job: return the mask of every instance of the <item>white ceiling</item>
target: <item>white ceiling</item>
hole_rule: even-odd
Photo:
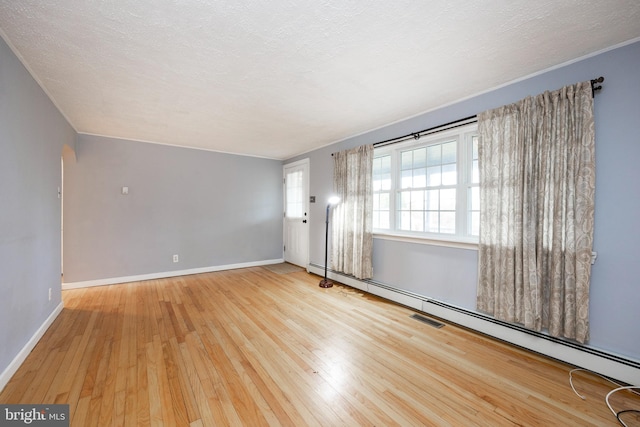
[[[273,0],[269,1],[179,0],[0,0],[0,33],[78,132],[257,156],[284,159],[476,94],[513,80],[640,36],[640,1],[634,0],[581,1],[577,0],[383,0]]]

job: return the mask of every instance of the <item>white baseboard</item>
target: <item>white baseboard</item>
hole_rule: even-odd
[[[64,307],[63,302],[61,302],[53,311],[38,329],[7,367],[0,375],[0,392],[1,392],[25,360],[41,338],[57,317],[62,311]]]
[[[329,271],[326,276],[333,280],[437,317],[541,354],[600,374],[633,385],[640,384],[640,362],[594,348],[560,340],[520,328],[507,326],[498,321],[494,321],[487,316],[440,302],[427,297],[414,294],[385,285],[360,280],[342,274]],[[323,277],[324,271],[322,266],[310,264],[308,271]]]
[[[172,271],[130,276],[109,278],[74,282],[62,283],[62,290],[67,290],[81,288],[116,284],[173,277],[196,274],[236,269],[275,264],[284,262],[284,259],[279,259],[265,260],[259,261],[233,264],[181,270]]]

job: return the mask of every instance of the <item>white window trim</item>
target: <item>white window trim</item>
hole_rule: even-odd
[[[433,237],[427,236],[418,236],[414,234],[404,234],[397,232],[392,232],[374,231],[373,237],[376,239],[421,244],[435,246],[447,247],[463,249],[476,250],[478,249],[478,242],[476,238],[475,242],[471,240],[467,241],[461,238],[451,239],[446,239],[445,237],[437,236]]]

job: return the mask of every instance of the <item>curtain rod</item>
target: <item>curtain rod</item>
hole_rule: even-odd
[[[379,142],[373,144],[374,147],[379,147],[392,144],[398,143],[406,140],[413,139],[418,140],[421,136],[425,135],[439,131],[451,129],[462,126],[472,123],[477,122],[477,115],[473,115],[468,117],[433,127],[409,134],[402,136]]]
[[[418,140],[422,136],[439,131],[451,129],[472,123],[477,122],[477,115],[474,115],[458,120],[416,132],[372,144],[375,147],[379,147],[397,143],[412,139]],[[592,89],[592,94],[594,97],[596,92],[602,89],[601,83],[604,81],[604,77],[601,76],[590,80]]]
[[[477,122],[477,115],[473,115],[468,117],[447,123],[398,137],[378,142],[373,144],[374,147],[380,147],[397,143],[412,139],[418,140],[421,136],[440,131],[451,129],[472,123]],[[602,90],[602,85],[598,84],[604,82],[604,77],[601,76],[591,80],[592,95],[595,96],[595,92]]]

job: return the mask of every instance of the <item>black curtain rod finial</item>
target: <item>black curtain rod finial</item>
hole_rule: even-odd
[[[600,76],[599,78],[593,79],[590,80],[592,89],[592,95],[594,96],[596,91],[598,91],[602,89],[602,86],[598,84],[601,83],[604,81],[604,77]]]

